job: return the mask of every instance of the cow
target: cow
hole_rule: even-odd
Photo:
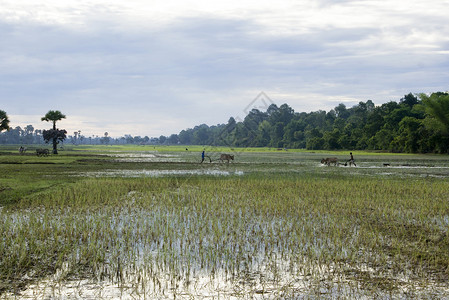
[[[226,159],[229,164],[230,160],[234,160],[234,155],[226,154],[221,154],[219,160],[220,158],[221,163],[222,162]]]
[[[332,164],[335,166],[339,165],[338,164],[338,159],[336,157],[333,157],[329,158],[323,158],[321,161],[321,163],[326,165],[329,166]]]
[[[36,155],[39,156],[48,156],[49,154],[49,150],[47,149],[36,149]]]

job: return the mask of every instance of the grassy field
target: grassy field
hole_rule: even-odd
[[[349,158],[349,152],[333,153],[269,149],[238,149],[203,147],[106,146],[68,146],[56,156],[38,157],[30,149],[23,155],[19,155],[16,147],[1,147],[0,153],[0,298],[37,298],[76,294],[101,298],[244,298],[376,298],[436,298],[449,297],[449,179],[449,157],[434,155],[407,155],[353,151],[358,167],[329,167],[319,164],[323,157],[338,157],[341,163]],[[233,153],[236,159],[228,164],[217,161],[220,153]],[[213,161],[199,164],[203,148]]]

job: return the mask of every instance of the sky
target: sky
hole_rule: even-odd
[[[341,103],[351,107],[362,101],[372,100],[377,106],[389,101],[398,101],[408,93],[429,93],[449,90],[449,23],[447,19],[449,0],[332,0],[295,0],[260,1],[170,0],[88,0],[0,0],[0,109],[7,113],[11,127],[32,125],[37,129],[51,128],[51,124],[39,120],[50,110],[59,110],[68,117],[59,123],[57,127],[66,129],[69,136],[79,129],[84,136],[103,136],[106,131],[112,138],[127,134],[153,137],[166,136],[202,124],[214,125],[226,123],[231,116],[241,121],[251,107],[263,110],[267,104],[274,103],[279,106],[286,103],[297,112],[328,111]]]

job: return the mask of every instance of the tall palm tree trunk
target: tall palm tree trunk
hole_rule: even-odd
[[[57,149],[57,139],[55,138],[53,138],[53,154],[58,154]],[[56,121],[53,121],[53,130],[56,130]]]

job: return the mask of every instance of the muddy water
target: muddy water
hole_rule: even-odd
[[[294,271],[289,263],[279,258],[276,262],[278,274],[274,276],[271,268],[273,261],[264,263],[256,258],[254,266],[238,276],[232,277],[219,269],[207,273],[199,267],[189,277],[177,278],[155,265],[140,262],[139,270],[127,270],[125,278],[120,280],[114,277],[110,280],[94,279],[65,280],[63,275],[64,270],[60,270],[54,275],[29,286],[18,295],[6,295],[6,298],[21,299],[146,299],[240,299],[244,298],[259,299],[272,299],[287,298],[328,299],[340,298],[347,299],[398,298],[402,299],[413,298],[427,298],[442,299],[449,296],[449,290],[444,286],[440,286],[430,282],[422,286],[410,281],[406,278],[401,278],[401,288],[391,293],[375,290],[367,290],[358,283],[343,277],[331,278],[332,270],[325,266],[313,269],[312,275],[308,272],[304,273],[300,271],[300,266],[296,265]],[[384,176],[449,177],[449,167],[393,165],[385,166],[362,162],[356,167],[320,168],[320,172],[346,172],[369,176]],[[110,176],[129,177],[137,177],[146,176],[151,177],[200,175],[207,176],[240,176],[253,171],[240,162],[243,171],[215,168],[168,170],[109,170],[101,172],[91,172],[80,174],[81,176],[104,177]],[[160,155],[156,153],[139,153],[135,154],[114,154],[113,157],[123,162],[182,161],[175,155]],[[142,212],[132,212],[131,216],[120,215],[111,226],[121,231],[128,224],[149,222],[148,215],[142,215],[138,223],[133,219]],[[447,228],[448,216],[435,220],[443,228]],[[313,173],[317,168],[318,164],[313,160]],[[177,246],[179,256],[183,254],[181,248]]]
[[[163,154],[156,152],[134,152],[132,153],[124,153],[108,154],[107,156],[111,157],[120,162],[170,162],[178,162],[182,161],[179,155],[173,154]]]
[[[53,275],[29,286],[18,295],[6,294],[5,299],[175,299],[276,299],[283,298],[336,299],[409,298],[411,294],[416,298],[429,298],[442,299],[449,295],[447,287],[440,287],[430,282],[420,285],[403,275],[398,279],[400,288],[392,293],[379,290],[366,289],[358,283],[343,276],[333,277],[335,268],[331,265],[312,265],[304,259],[292,259],[290,254],[282,255],[282,243],[278,246],[269,243],[257,245],[256,240],[238,244],[239,250],[245,257],[237,273],[231,274],[229,265],[235,261],[216,259],[198,255],[198,237],[186,229],[196,225],[189,223],[190,215],[185,216],[156,208],[145,211],[132,206],[126,210],[118,210],[110,211],[106,208],[94,214],[81,216],[80,223],[104,224],[97,229],[112,228],[123,236],[129,229],[130,235],[139,237],[129,245],[135,247],[136,260],[129,268],[124,268],[120,275],[116,275],[115,260],[109,259],[104,271],[110,275],[107,280],[101,278],[68,280],[66,276],[71,266],[66,265],[67,270],[59,270]],[[144,229],[155,228],[161,223],[175,234],[173,241],[168,247],[171,251],[165,252],[164,247],[168,242],[158,238],[146,246],[140,243],[149,233]],[[272,228],[289,228],[290,223],[282,220],[271,220],[246,218],[245,222],[254,222],[252,230],[259,228],[263,231]],[[16,222],[21,222],[27,225],[31,217],[38,214],[31,210],[26,217],[23,211],[11,217]],[[64,212],[60,217],[50,218],[53,226],[64,225],[63,219],[71,217],[70,212]],[[359,266],[360,271],[376,276],[375,270],[365,266]],[[225,250],[236,249],[228,245],[230,241],[227,237],[220,249]],[[127,196],[131,201],[140,194],[131,191]],[[120,247],[115,250],[124,258],[127,252]],[[192,236],[192,246],[187,246],[186,236]],[[203,247],[207,248],[209,243],[207,238],[202,238]],[[439,221],[443,226],[447,226],[447,216]],[[275,230],[282,242],[288,238]],[[174,262],[175,272],[166,265]],[[311,245],[313,251],[320,251],[322,245],[317,248]],[[201,222],[202,226],[209,226],[208,222]],[[246,240],[252,236],[250,232],[243,231],[250,236]],[[188,269],[185,264],[191,264]],[[219,222],[218,226],[225,226]],[[169,258],[174,254],[174,259]]]
[[[87,172],[78,174],[78,176],[93,177],[155,177],[174,176],[193,175],[216,176],[229,176],[234,175],[239,176],[244,175],[244,171],[227,171],[215,169],[205,169],[183,170],[113,170],[109,170],[97,172]]]
[[[221,271],[211,276],[199,275],[191,279],[189,283],[178,281],[169,274],[161,274],[156,278],[146,274],[147,276],[141,274],[122,282],[89,280],[85,279],[66,281],[60,281],[54,276],[29,286],[23,291],[14,295],[10,294],[4,295],[6,299],[140,299],[371,299],[375,298],[388,299],[448,299],[449,291],[446,287],[440,287],[431,283],[411,287],[405,277],[401,288],[393,292],[389,292],[377,290],[368,290],[349,280],[332,278],[332,271],[325,267],[320,269],[321,276],[306,274],[308,275],[290,276],[287,272],[274,281],[268,282],[261,282],[265,275],[263,272],[256,272],[232,281]]]

